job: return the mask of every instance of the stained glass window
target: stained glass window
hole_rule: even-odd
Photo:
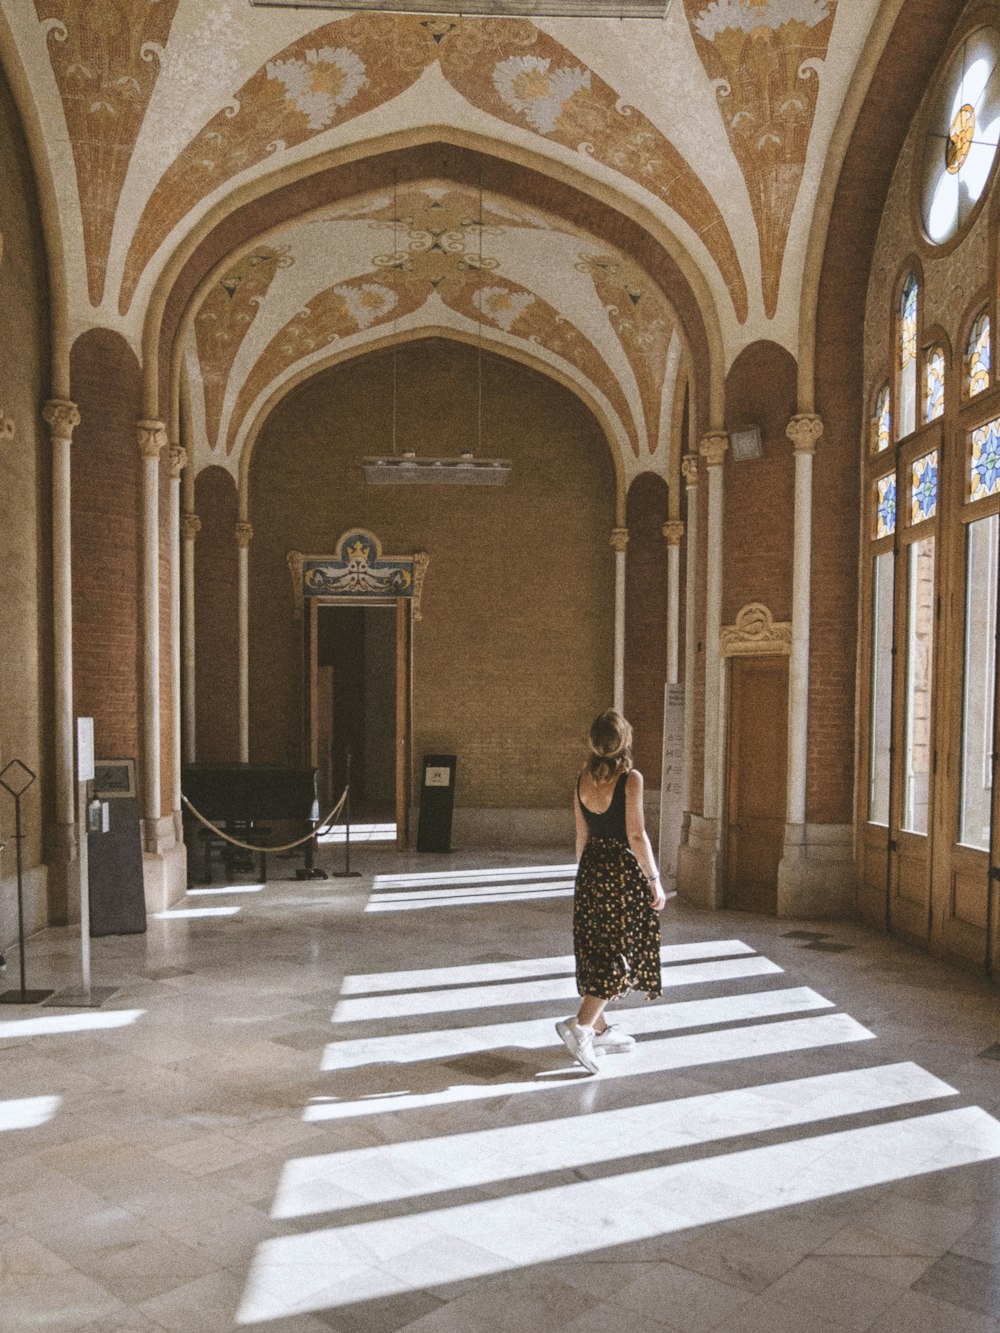
[[[900,303],[899,318],[899,366],[900,370],[899,431],[901,438],[909,434],[916,428],[917,372],[917,326],[919,286],[912,272],[905,281]]]
[[[928,423],[942,416],[944,412],[944,392],[945,358],[943,349],[938,346],[930,349],[927,355],[926,368],[926,398],[925,419]]]
[[[932,517],[936,514],[938,486],[938,460],[937,449],[918,459],[912,464],[911,492],[911,522],[915,524]]]
[[[891,535],[895,532],[896,524],[896,483],[894,474],[890,474],[876,481],[876,540]]]
[[[889,448],[891,441],[891,414],[890,393],[888,385],[884,385],[878,394],[872,426],[873,447],[877,452],[881,452]]]
[[[988,314],[984,312],[976,320],[971,331],[965,358],[965,371],[968,396],[972,397],[989,388],[991,371],[990,338],[990,322]]]
[[[973,431],[971,439],[970,481],[969,500],[975,501],[1000,493],[1000,419],[995,419]]]
[[[969,36],[955,51],[943,77],[937,82],[930,103],[922,165],[922,209],[925,232],[933,243],[944,244],[959,232],[984,194],[991,173],[1000,137],[1000,39],[995,28],[984,26]]]

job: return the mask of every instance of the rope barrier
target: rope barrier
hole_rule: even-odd
[[[258,853],[282,852],[294,849],[312,840],[317,834],[327,831],[342,810],[348,794],[348,788],[345,787],[343,794],[330,814],[316,825],[315,829],[301,838],[283,845],[271,846],[254,845],[234,838],[215,825],[196,808],[187,797],[182,795],[182,800],[194,817],[216,836],[241,849]]]

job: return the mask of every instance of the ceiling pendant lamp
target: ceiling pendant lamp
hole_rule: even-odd
[[[362,463],[366,482],[375,485],[390,485],[411,484],[503,486],[511,473],[510,460],[494,458],[482,458],[469,449],[458,456],[418,456],[414,450],[397,451],[398,337],[393,346],[392,419],[392,455],[366,457]],[[477,301],[477,451],[482,449],[483,392],[482,296]],[[483,193],[480,179],[479,196],[479,261],[476,273],[482,274],[483,220]],[[393,254],[398,258],[398,178],[394,183]]]

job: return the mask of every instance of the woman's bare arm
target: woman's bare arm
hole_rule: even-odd
[[[578,792],[574,796],[574,805],[576,840],[576,860],[578,865],[589,838],[589,831],[581,809]]]
[[[626,780],[626,829],[630,847],[648,881],[654,910],[658,911],[665,905],[665,897],[659,878],[659,874],[648,836],[645,830],[643,806],[643,779],[638,770],[631,770]]]

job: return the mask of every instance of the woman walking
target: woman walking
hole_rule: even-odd
[[[618,712],[608,709],[596,718],[589,733],[590,754],[577,782],[575,798],[577,876],[575,889],[573,927],[577,988],[582,1000],[577,1016],[556,1023],[557,1032],[573,1056],[593,1074],[599,1071],[599,1054],[622,1053],[634,1048],[634,1038],[605,1023],[605,1005],[631,990],[644,991],[650,1000],[661,996],[659,912],[666,901],[644,824],[642,775],[631,766],[632,729]]]

